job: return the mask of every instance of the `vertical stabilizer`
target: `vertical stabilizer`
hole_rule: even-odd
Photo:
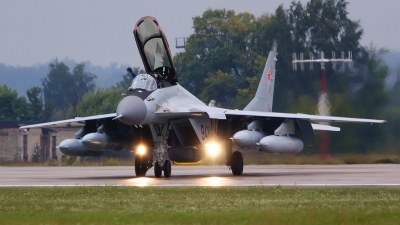
[[[275,39],[263,71],[259,85],[255,96],[252,100],[243,110],[246,111],[255,111],[270,112],[272,111],[273,97],[274,93],[275,73],[275,69],[277,50],[277,45]]]

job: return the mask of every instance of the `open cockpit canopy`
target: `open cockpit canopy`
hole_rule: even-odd
[[[157,20],[149,15],[138,20],[135,27],[134,31],[133,31],[138,48],[147,73],[161,75],[162,78],[170,82],[173,86],[177,81],[177,77],[175,69],[173,63],[168,43]]]

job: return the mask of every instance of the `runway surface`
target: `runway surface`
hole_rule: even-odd
[[[172,166],[172,178],[154,178],[153,167],[148,171],[146,177],[136,177],[134,171],[134,167],[33,167],[0,167],[0,187],[21,186],[259,186],[312,187],[353,186],[362,187],[375,186],[400,188],[400,165],[380,164],[376,165],[252,165],[244,167],[244,172],[242,176],[233,176],[227,166]]]

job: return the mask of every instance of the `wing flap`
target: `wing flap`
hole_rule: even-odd
[[[253,117],[276,118],[280,118],[301,119],[308,120],[316,122],[344,122],[367,123],[384,123],[387,121],[385,120],[368,119],[358,118],[328,116],[313,115],[303,114],[284,113],[266,112],[248,111],[234,110],[228,110],[224,112],[228,116],[238,116]]]
[[[315,130],[331,131],[340,131],[340,127],[336,127],[327,125],[319,124],[311,124],[311,125],[314,131]]]

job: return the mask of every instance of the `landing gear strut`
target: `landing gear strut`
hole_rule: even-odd
[[[164,171],[164,175],[167,179],[171,176],[171,163],[168,159],[168,151],[167,153],[168,146],[167,141],[169,133],[168,128],[168,123],[163,123],[165,124],[156,124],[152,126],[151,125],[151,130],[153,138],[155,149],[154,147],[153,155],[155,155],[156,160],[154,166],[154,171],[155,177],[160,178],[162,174],[162,171]]]
[[[238,175],[242,175],[243,171],[243,158],[241,153],[237,151],[236,151],[232,153],[230,159],[230,167],[233,175],[237,176]]]

